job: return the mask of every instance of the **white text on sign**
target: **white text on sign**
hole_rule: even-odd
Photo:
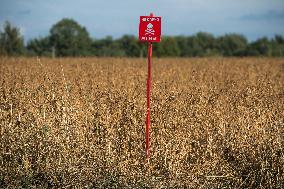
[[[161,20],[157,17],[145,17],[141,20],[147,22],[153,21],[157,21],[158,22]]]

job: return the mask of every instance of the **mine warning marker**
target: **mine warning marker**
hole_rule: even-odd
[[[152,12],[149,16],[140,16],[139,31],[139,41],[142,42],[148,42],[148,68],[147,89],[147,100],[146,121],[146,130],[145,134],[146,142],[146,157],[149,162],[150,152],[150,112],[151,90],[152,70],[152,42],[160,42],[161,40],[161,17],[154,17]]]

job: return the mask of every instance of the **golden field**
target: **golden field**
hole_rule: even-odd
[[[62,59],[32,58],[1,58],[0,60],[0,188],[212,188],[284,188],[284,59],[260,58],[227,58],[153,59],[153,66],[151,124],[151,157],[149,163],[145,159],[145,132],[147,59],[107,58],[66,58]]]

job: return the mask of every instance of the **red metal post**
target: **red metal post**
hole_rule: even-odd
[[[152,43],[150,42],[148,42],[148,71],[147,88],[147,105],[146,122],[146,156],[148,160],[150,156],[150,107],[151,89],[152,71]],[[150,13],[150,16],[153,16],[153,13]]]
[[[147,106],[146,123],[146,155],[147,159],[149,158],[150,154],[150,106],[151,90],[152,68],[152,44],[150,41],[148,44],[148,71],[147,88]]]

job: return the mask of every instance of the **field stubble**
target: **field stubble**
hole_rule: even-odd
[[[246,58],[153,59],[153,78],[151,128],[151,158],[149,164],[145,160],[145,139],[146,91],[147,64],[145,59],[79,58],[51,59],[17,58],[0,58],[0,187],[6,188],[23,187],[55,187],[139,188],[284,188],[284,59]]]

